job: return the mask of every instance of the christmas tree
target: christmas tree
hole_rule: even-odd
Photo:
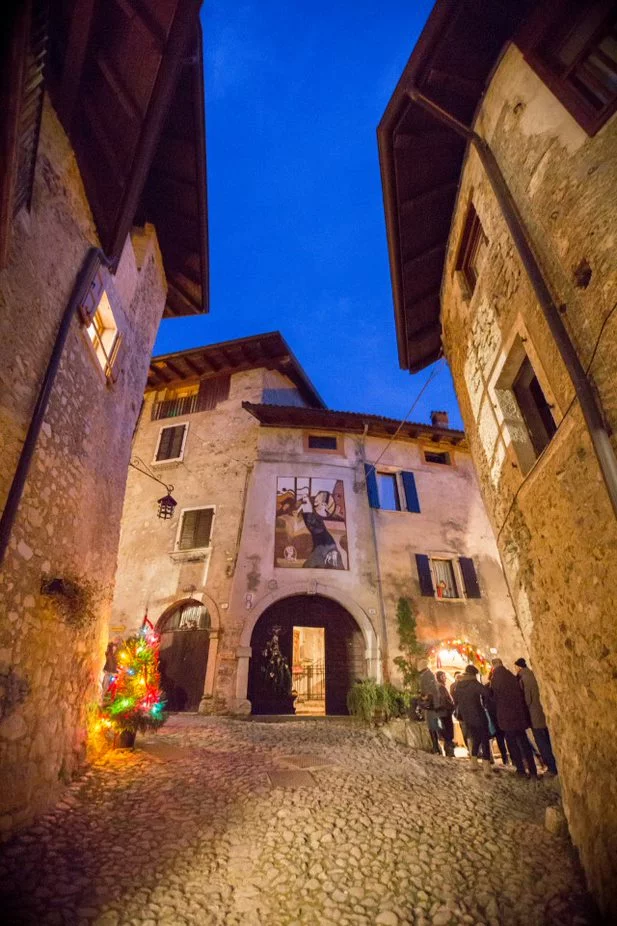
[[[124,731],[137,732],[158,727],[165,722],[166,716],[163,712],[165,702],[160,684],[159,663],[159,636],[146,618],[140,632],[124,641],[119,647],[116,654],[117,672],[113,677],[103,699],[102,714],[107,726],[119,733]]]

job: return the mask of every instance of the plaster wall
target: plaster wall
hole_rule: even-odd
[[[605,909],[617,913],[613,884],[617,870],[617,746],[613,730],[617,707],[617,628],[612,590],[617,579],[617,526],[583,418],[571,384],[475,153],[470,151],[463,174],[442,289],[444,341],[483,497],[492,521],[518,617],[538,676],[559,763],[567,818],[591,884]],[[489,141],[523,217],[574,344],[594,383],[610,430],[617,428],[617,252],[615,239],[617,224],[617,118],[608,121],[596,136],[589,138],[529,67],[515,47],[510,47],[500,62],[484,100],[475,128]],[[528,463],[521,456],[522,428],[507,392],[500,392],[501,377],[517,338],[530,358],[559,428],[541,457]],[[490,244],[472,299],[467,299],[454,268],[468,201],[472,200]],[[585,264],[592,273],[586,283],[577,272]]]
[[[108,276],[107,289],[123,339],[116,383],[108,387],[86,334],[77,317],[73,320],[0,577],[0,827],[7,831],[52,803],[62,783],[68,781],[84,757],[87,704],[98,700],[98,682],[110,613],[123,496],[133,428],[140,408],[152,345],[165,302],[165,281],[154,229],[147,227],[127,241],[115,276]],[[98,241],[73,153],[50,104],[45,104],[31,211],[16,218],[7,267],[0,274],[0,431],[3,449],[0,471],[0,498],[5,501],[64,309],[88,249]],[[78,598],[40,593],[42,583],[56,578],[72,584]]]

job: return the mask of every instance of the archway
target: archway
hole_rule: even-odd
[[[157,623],[157,630],[160,635],[160,667],[162,687],[165,693],[167,711],[197,711],[203,694],[208,659],[211,617],[204,603],[193,599],[186,599],[176,603],[166,610]]]
[[[281,653],[292,673],[298,694],[312,700],[314,707],[309,713],[347,714],[346,699],[348,691],[355,679],[366,677],[365,639],[361,629],[349,612],[335,600],[319,595],[298,594],[278,600],[264,611],[254,626],[251,638],[251,654],[248,694],[254,714],[285,712],[285,699],[277,695],[268,679],[266,650],[273,637],[274,628],[281,628],[276,634]],[[305,631],[313,649],[323,640],[321,677],[317,658],[312,677],[307,679],[298,652],[299,631]],[[312,628],[320,629],[322,633],[310,634]],[[317,709],[320,696],[323,701],[322,710]],[[294,652],[294,636],[297,644]]]

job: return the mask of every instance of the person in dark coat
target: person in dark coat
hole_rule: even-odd
[[[497,719],[496,700],[489,681],[484,687],[485,693],[485,705],[487,713],[489,717],[489,735],[496,740],[501,756],[504,765],[508,765],[510,761],[505,740],[505,736],[503,731],[500,727]]]
[[[515,665],[525,701],[529,712],[532,732],[541,757],[549,775],[557,776],[557,768],[546,720],[540,697],[539,687],[535,675],[527,665],[526,660],[522,657],[516,660]]]
[[[438,689],[437,712],[439,722],[440,730],[444,743],[445,755],[448,757],[454,757],[454,729],[453,720],[454,702],[446,686],[446,674],[442,671],[437,671],[436,678]]]
[[[519,776],[526,777],[526,766],[530,777],[537,778],[537,770],[532,750],[525,731],[530,725],[529,716],[521,688],[517,677],[504,666],[497,663],[494,667],[490,684],[495,699],[497,722],[504,733],[509,753]]]
[[[474,768],[477,768],[477,758],[480,757],[485,763],[485,769],[490,770],[489,726],[484,704],[484,686],[477,680],[478,670],[475,666],[470,664],[466,668],[464,673],[457,681],[454,691],[454,701],[458,716],[464,721],[471,744],[471,753],[470,757]]]
[[[442,755],[438,734],[439,730],[439,721],[437,711],[437,705],[439,697],[438,687],[435,675],[428,666],[428,660],[423,658],[418,660],[417,667],[420,673],[419,677],[420,687],[420,702],[424,712],[432,744],[432,753]]]

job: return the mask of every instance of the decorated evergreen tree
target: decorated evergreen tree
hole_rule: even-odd
[[[146,618],[140,632],[124,641],[119,647],[116,654],[117,669],[103,698],[102,715],[108,726],[117,733],[134,733],[158,727],[165,722],[166,716],[163,711],[165,702],[160,684],[159,661],[159,636]]]

